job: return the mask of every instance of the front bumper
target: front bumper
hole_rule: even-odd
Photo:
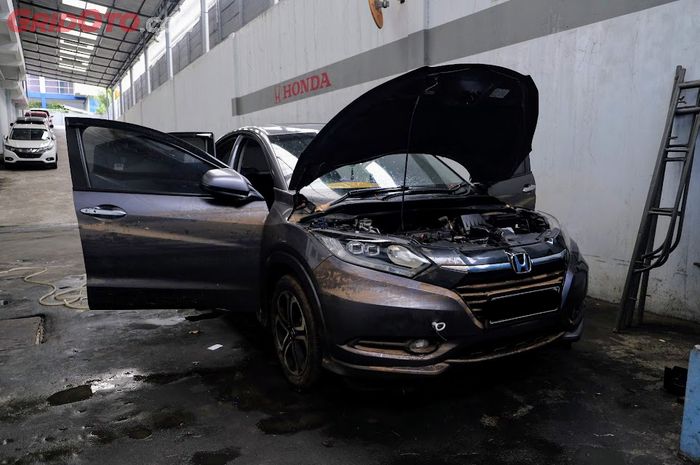
[[[17,153],[11,150],[6,149],[4,150],[3,159],[4,163],[9,164],[55,164],[57,159],[57,153],[55,147],[42,153],[34,154]]]
[[[573,341],[580,339],[583,326],[582,302],[587,292],[587,265],[577,254],[569,265],[563,282],[561,304],[558,310],[496,327],[488,327],[476,318],[457,292],[437,286],[352,265],[333,257],[327,259],[314,270],[325,329],[324,365],[330,370],[344,374],[351,372],[373,372],[418,375],[438,375],[453,365],[480,362],[525,352],[560,340]],[[411,341],[428,340],[429,353],[417,353],[408,347]]]

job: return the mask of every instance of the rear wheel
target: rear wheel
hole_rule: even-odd
[[[320,376],[322,355],[317,328],[317,322],[305,292],[297,280],[286,274],[278,281],[273,294],[271,309],[271,329],[276,351],[286,377],[293,385],[299,388],[307,388],[313,385]]]

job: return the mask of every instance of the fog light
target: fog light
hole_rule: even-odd
[[[47,160],[48,161],[52,161],[55,159],[52,157],[47,157],[46,161]]]
[[[423,339],[417,339],[410,342],[408,346],[409,351],[413,353],[420,354],[427,354],[432,352],[437,348],[428,341],[429,340]]]
[[[10,157],[5,157],[4,160],[7,161],[12,161],[12,158]]]

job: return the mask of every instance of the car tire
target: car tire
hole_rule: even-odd
[[[322,368],[322,353],[317,320],[309,300],[300,283],[290,275],[285,275],[277,282],[273,294],[270,309],[270,327],[274,346],[285,376],[291,384],[300,389],[307,389],[314,385],[320,376]]]
[[[58,163],[57,165],[57,161],[49,165],[49,169],[57,169]]]

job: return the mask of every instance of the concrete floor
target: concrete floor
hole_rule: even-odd
[[[440,378],[423,381],[350,381],[328,375],[314,392],[300,394],[290,389],[281,375],[268,340],[250,317],[186,311],[84,311],[38,305],[37,299],[48,290],[43,286],[25,283],[16,275],[0,275],[0,320],[39,315],[44,319],[44,343],[0,351],[0,463],[203,464],[442,464],[675,464],[683,402],[662,390],[663,366],[685,365],[688,351],[699,338],[697,329],[664,319],[623,336],[612,332],[616,308],[603,302],[587,300],[588,325],[583,340],[571,350],[553,347],[504,361],[453,371]],[[64,286],[75,285],[84,271],[74,215],[70,203],[70,182],[64,153],[58,171],[0,171],[0,271],[19,266],[37,266],[49,268],[40,278]],[[217,343],[224,346],[213,352],[206,348]]]

